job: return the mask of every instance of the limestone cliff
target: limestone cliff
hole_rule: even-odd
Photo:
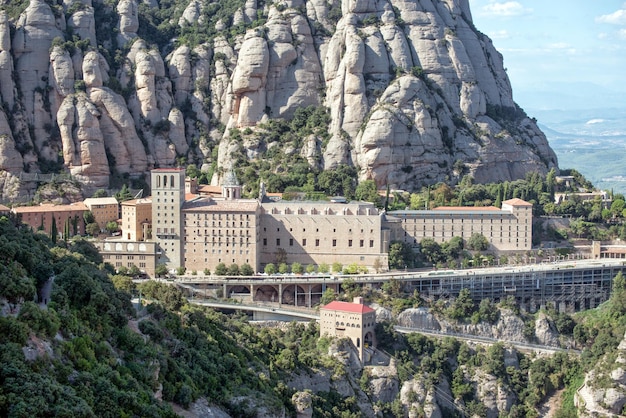
[[[578,389],[574,400],[575,404],[578,408],[579,416],[584,417],[615,416],[623,416],[626,409],[626,334],[615,352],[607,353],[591,371],[586,374],[583,386]]]
[[[68,171],[90,189],[109,186],[112,173],[139,179],[151,168],[193,163],[217,174],[230,167],[242,168],[253,161],[272,158],[267,153],[300,156],[310,167],[331,169],[343,163],[357,166],[359,180],[374,179],[378,185],[411,190],[440,181],[455,182],[468,173],[480,182],[516,179],[531,171],[544,173],[558,163],[538,125],[515,105],[502,59],[488,38],[473,26],[468,0],[336,0],[329,2],[318,0],[235,1],[181,0],[176,2],[79,0],[20,0],[7,12],[0,13],[0,134],[0,198],[11,198],[30,185],[17,182],[20,172]],[[290,120],[300,107],[327,107],[330,117],[326,139],[307,137],[288,144],[263,145],[256,141],[241,141],[238,130],[257,130],[275,119]]]

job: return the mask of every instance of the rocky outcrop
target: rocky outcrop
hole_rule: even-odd
[[[143,8],[138,0],[121,0],[113,4],[83,0],[52,5],[42,0],[33,0],[19,17],[0,12],[0,93],[14,141],[3,141],[2,155],[19,152],[25,170],[34,172],[57,161],[60,154],[69,172],[81,171],[80,180],[88,185],[106,184],[103,168],[139,176],[152,167],[172,166],[183,161],[206,168],[217,162],[218,174],[237,164],[266,157],[266,153],[300,156],[313,168],[332,168],[344,163],[359,166],[359,180],[373,179],[379,186],[411,190],[441,181],[455,182],[468,173],[479,182],[510,180],[522,177],[529,171],[546,172],[558,163],[541,130],[513,103],[511,87],[499,55],[488,38],[474,29],[467,0],[444,0],[418,2],[354,0],[331,3],[319,0],[291,0],[258,7],[257,2],[248,0],[232,13],[232,22],[217,19],[213,11],[223,7],[222,0],[210,4],[196,0],[173,4],[144,0],[145,8],[163,8],[159,13],[140,19]],[[259,145],[258,141],[240,141],[231,129],[255,129],[273,119],[292,119],[297,109],[323,105],[329,112],[328,139],[313,135],[291,144]],[[100,147],[85,147],[81,160],[90,161],[89,169],[62,147],[83,141],[78,134],[64,125],[72,112],[79,123],[88,123],[83,117],[90,102],[100,114],[90,124],[91,138],[102,137],[107,158],[103,159]],[[84,91],[83,99],[68,99]]]
[[[589,417],[608,416],[623,416],[624,409],[626,406],[626,334],[620,343],[615,353],[606,354],[591,371],[586,374],[583,386],[577,390],[574,400],[575,404],[578,408],[579,416],[585,418]]]
[[[438,318],[425,308],[406,309],[398,315],[397,320],[398,325],[404,327],[456,334],[472,335],[512,342],[528,342],[524,334],[524,320],[510,310],[501,308],[498,321],[493,324],[483,322],[475,324],[467,323],[453,323],[441,318]],[[558,334],[551,320],[541,311],[535,320],[535,343],[548,346],[559,347],[560,345]]]

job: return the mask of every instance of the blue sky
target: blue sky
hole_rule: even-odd
[[[469,0],[475,26],[492,39],[496,48],[504,57],[504,64],[512,84],[515,101],[526,109],[573,109],[609,107],[626,109],[626,2],[622,0]]]

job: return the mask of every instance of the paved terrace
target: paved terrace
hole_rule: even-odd
[[[548,263],[458,270],[430,270],[394,272],[381,274],[339,275],[283,275],[242,277],[188,275],[176,277],[172,280],[186,288],[196,297],[207,297],[217,295],[238,300],[243,303],[256,302],[267,302],[298,307],[311,307],[318,304],[322,295],[327,288],[332,288],[337,292],[341,291],[341,286],[345,279],[367,287],[378,288],[387,281],[396,280],[403,282],[408,291],[418,290],[421,296],[427,299],[456,297],[463,288],[468,288],[476,302],[486,298],[496,301],[512,296],[525,310],[534,311],[551,302],[561,310],[575,311],[593,308],[609,298],[613,278],[620,270],[626,275],[626,260],[612,259],[595,260],[563,260]]]

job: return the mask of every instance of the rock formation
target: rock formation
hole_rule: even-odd
[[[586,374],[583,386],[577,390],[574,401],[578,408],[579,416],[584,418],[588,417],[611,416],[623,416],[624,409],[626,406],[626,334],[620,343],[615,353],[606,354],[590,372]]]
[[[474,28],[467,0],[394,1],[348,0],[331,3],[318,0],[292,0],[264,4],[262,8],[251,0],[223,15],[231,3],[190,0],[177,5],[121,0],[114,5],[100,0],[75,0],[52,6],[42,0],[32,0],[19,16],[0,12],[0,93],[10,134],[1,144],[0,155],[20,155],[0,167],[7,173],[58,170],[58,162],[88,186],[107,187],[107,170],[142,177],[149,168],[191,163],[206,169],[213,164],[216,173],[263,158],[267,152],[298,156],[315,169],[331,169],[345,163],[359,167],[359,180],[373,179],[379,186],[411,190],[440,181],[455,182],[468,173],[479,182],[511,180],[522,177],[529,171],[546,172],[558,163],[538,125],[513,103],[511,88],[500,56],[489,39]],[[328,139],[309,136],[291,144],[260,145],[257,141],[239,141],[235,130],[255,130],[273,119],[291,120],[297,109],[324,105],[329,111]],[[163,7],[158,15],[141,16],[147,9]],[[6,187],[0,197],[9,197]]]

